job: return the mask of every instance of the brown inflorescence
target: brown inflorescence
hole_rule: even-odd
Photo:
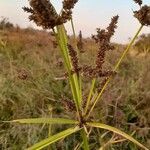
[[[64,0],[63,3],[63,9],[65,10],[69,10],[74,8],[74,5],[79,1],[77,0]]]
[[[111,23],[109,25],[106,30],[104,29],[97,28],[97,35],[92,35],[92,37],[99,46],[99,48],[96,61],[96,66],[94,67],[86,65],[82,67],[82,75],[88,77],[92,78],[103,77],[108,77],[114,75],[114,72],[112,71],[103,71],[103,65],[105,61],[106,51],[113,50],[114,48],[114,47],[110,42],[111,37],[114,35],[115,31],[115,30],[117,27],[117,25],[116,25],[118,21],[119,16],[117,16],[119,15],[115,16],[111,19]]]
[[[99,48],[96,61],[96,66],[95,71],[96,69],[96,74],[101,77],[102,77],[106,74],[110,74],[110,72],[104,73],[102,70],[103,65],[105,61],[106,51],[113,50],[115,46],[111,45],[110,40],[113,35],[114,35],[115,31],[115,30],[117,27],[117,25],[116,25],[118,21],[119,16],[117,15],[118,16],[114,16],[111,20],[111,22],[107,28],[107,30],[102,29],[102,30],[98,28],[97,31],[97,35],[93,35],[92,37],[95,41],[95,42],[99,44]]]
[[[109,37],[107,37],[110,43],[111,36],[112,37],[114,35],[115,31],[116,27],[117,29],[117,25],[119,17],[118,15],[116,16],[114,16],[111,20],[111,22],[107,28],[107,36]]]
[[[64,0],[63,3],[63,8],[61,13],[59,16],[57,13],[51,2],[48,0],[29,0],[29,3],[31,7],[32,8],[24,7],[23,6],[23,10],[26,12],[30,13],[29,19],[31,20],[29,21],[33,21],[38,25],[36,26],[41,26],[45,29],[50,29],[67,22],[67,20],[70,20],[72,16],[72,9],[77,1],[78,0]]]
[[[74,101],[69,100],[63,96],[61,102],[63,106],[66,111],[71,112],[74,110],[75,110],[75,106],[73,102]]]
[[[83,44],[82,32],[80,30],[77,43],[77,46],[81,53],[82,53],[86,52],[83,50],[84,42]]]
[[[82,68],[82,75],[89,78],[94,78],[95,76],[94,77],[95,71],[95,69],[91,67],[93,66],[84,65]]]
[[[68,47],[69,53],[72,63],[73,68],[72,73],[77,73],[78,75],[81,69],[78,64],[78,58],[76,50],[69,44],[68,43]]]
[[[142,5],[143,1],[141,0],[132,0],[140,6]]]
[[[72,10],[77,2],[79,1],[77,0],[65,0],[61,3],[63,3],[63,8],[61,14],[59,18],[59,21],[64,23],[68,21],[66,20],[70,20],[72,17]]]
[[[134,17],[136,17],[142,25],[149,26],[150,24],[150,6],[145,5],[143,6],[142,6],[140,10],[136,11],[134,11]]]
[[[52,28],[57,24],[57,20],[58,16],[53,6],[49,0],[29,0],[29,5],[30,3],[31,8],[24,7],[23,9],[27,12],[32,14],[29,17],[30,21],[34,21],[38,26],[42,26],[44,29],[48,29]]]
[[[29,76],[29,73],[24,69],[20,69],[22,70],[18,70],[18,78],[22,80],[26,80]]]

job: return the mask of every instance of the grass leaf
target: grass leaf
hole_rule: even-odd
[[[85,150],[89,150],[89,146],[88,139],[87,135],[84,129],[81,130],[81,134],[83,141],[83,149]]]
[[[81,98],[80,87],[78,81],[77,75],[75,74],[72,75],[71,73],[72,67],[72,63],[70,58],[68,49],[67,44],[68,44],[67,37],[65,29],[63,25],[59,25],[61,26],[57,26],[58,44],[59,43],[62,55],[63,56],[65,65],[68,72],[70,85],[76,107],[77,111],[79,111],[81,107]]]
[[[39,142],[40,143],[37,143],[31,147],[29,148],[26,149],[28,150],[40,150],[46,147],[51,144],[56,142],[74,133],[80,130],[82,128],[76,127],[74,128],[70,128],[66,130],[52,136]]]
[[[149,149],[145,147],[145,146],[140,143],[135,139],[131,136],[120,130],[116,128],[105,124],[99,123],[87,123],[88,126],[93,127],[105,129],[113,132],[122,136],[135,144],[142,148],[146,150],[150,150]]]
[[[9,121],[14,123],[29,124],[78,124],[78,121],[74,120],[59,118],[33,118],[29,119],[20,119],[11,121]]]

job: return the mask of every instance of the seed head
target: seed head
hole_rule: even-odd
[[[110,76],[114,74],[114,72],[112,71],[103,71],[103,65],[105,61],[106,51],[111,50],[115,49],[114,48],[114,47],[115,46],[111,45],[110,40],[113,35],[114,35],[115,31],[115,30],[117,27],[117,25],[116,25],[118,21],[119,16],[117,15],[118,16],[114,16],[111,20],[111,22],[107,28],[108,29],[103,29],[97,28],[97,33],[96,35],[92,35],[92,37],[99,46],[99,48],[96,61],[96,65],[95,67],[89,66],[87,65],[82,67],[82,72],[83,76],[90,77],[90,78],[105,77],[105,78]]]
[[[24,69],[20,70],[18,70],[18,78],[22,80],[26,80],[27,79],[29,75],[27,71]]]
[[[77,2],[79,1],[77,0],[65,0],[61,3],[63,3],[63,8],[61,14],[59,18],[59,22],[60,21],[64,23],[68,21],[66,20],[70,20],[72,17],[72,10]]]
[[[48,0],[29,0],[30,8],[26,7],[23,7],[23,10],[28,13],[30,13],[29,19],[31,20],[29,21],[33,21],[38,25],[36,26],[41,26],[45,29],[49,29],[53,28],[58,25],[60,25],[67,22],[67,20],[70,20],[72,16],[72,8],[73,10],[75,3],[78,1],[76,0],[64,0],[63,3],[63,7],[62,11],[60,15],[58,15],[54,7],[50,1]]]
[[[25,8],[23,8],[25,12],[31,13],[29,17],[30,21],[34,21],[37,25],[37,26],[41,26],[45,29],[50,29],[54,27],[57,23],[57,20],[58,16],[53,6],[49,0],[29,0],[29,5],[30,3],[31,8],[23,7]]]
[[[83,50],[83,45],[84,45],[82,36],[82,32],[80,30],[78,38],[77,46],[81,53],[82,53],[86,52]]]
[[[70,55],[73,67],[72,73],[76,73],[79,74],[79,72],[81,69],[78,64],[78,59],[76,50],[69,44],[68,45],[69,55]]]
[[[116,25],[118,21],[119,16],[117,15],[118,16],[114,16],[111,20],[111,22],[105,31],[105,29],[102,29],[98,28],[97,31],[97,35],[93,35],[92,37],[95,41],[95,42],[99,44],[99,48],[96,61],[96,65],[95,70],[94,72],[96,76],[101,77],[108,76],[109,73],[107,72],[104,73],[102,69],[103,65],[105,61],[106,51],[111,50],[115,49],[113,48],[115,47],[111,45],[110,40],[113,35],[114,35],[115,31],[115,30],[117,27],[117,25]]]
[[[63,106],[66,111],[70,111],[71,112],[75,110],[75,106],[73,102],[74,101],[69,100],[63,96],[61,102]]]
[[[134,17],[136,17],[142,25],[149,26],[150,24],[150,6],[144,5],[145,6],[141,7],[141,9],[137,11],[134,11]]]
[[[88,78],[94,78],[94,70],[95,72],[94,68],[91,67],[93,66],[84,65],[82,68],[82,75]]]
[[[74,5],[79,1],[77,0],[64,0],[63,3],[63,9],[65,10],[69,10],[74,8]]]
[[[117,25],[119,17],[118,15],[116,16],[114,16],[111,20],[111,22],[107,28],[107,33],[108,39],[110,42],[110,38],[114,35],[115,31],[116,27],[117,29]]]
[[[143,1],[141,0],[132,0],[140,6],[142,5]]]

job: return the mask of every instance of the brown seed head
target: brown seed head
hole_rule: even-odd
[[[18,78],[22,80],[26,80],[28,78],[29,74],[25,69],[20,69],[22,70],[18,70]]]
[[[78,64],[78,59],[76,50],[69,44],[68,45],[69,55],[70,55],[73,67],[72,73],[77,73],[78,74],[81,69]]]
[[[140,6],[142,5],[143,1],[141,0],[132,0]]]
[[[31,20],[29,21],[33,21],[38,25],[36,26],[41,26],[45,29],[49,29],[53,28],[58,25],[60,25],[67,22],[67,20],[70,20],[72,16],[72,9],[77,1],[78,0],[64,0],[63,4],[63,8],[61,14],[62,15],[59,15],[57,14],[55,9],[52,4],[49,0],[29,0],[29,3],[31,7],[32,8],[24,7],[23,6],[23,10],[26,12],[30,13],[29,19]]]
[[[68,9],[69,10],[74,8],[74,5],[79,1],[77,0],[64,0],[63,3],[63,9],[66,10]]]
[[[95,72],[94,68],[91,67],[93,66],[84,65],[82,68],[82,75],[88,78],[94,78],[94,70]]]
[[[73,102],[74,101],[69,100],[63,96],[61,102],[65,110],[69,112],[70,110],[71,112],[75,110],[75,106]]]
[[[117,15],[118,16],[114,16],[111,20],[111,22],[107,28],[107,30],[103,29],[101,30],[99,27],[97,30],[97,35],[93,35],[92,37],[95,41],[95,42],[99,44],[99,48],[96,61],[96,75],[97,75],[101,77],[103,76],[103,73],[102,68],[105,61],[106,51],[111,50],[115,49],[113,48],[115,47],[111,45],[110,40],[111,38],[114,34],[115,30],[117,27],[117,25],[116,25],[118,21],[119,16]]]
[[[80,30],[77,43],[77,46],[81,53],[82,53],[86,52],[83,50],[84,42],[83,44],[82,32]]]
[[[145,6],[141,7],[141,9],[137,11],[134,11],[134,17],[136,17],[142,25],[149,26],[150,24],[150,6],[144,5]]]
[[[70,20],[72,17],[72,10],[77,2],[79,1],[77,0],[65,0],[61,3],[63,3],[63,8],[61,14],[59,18],[59,22],[60,21],[64,23],[68,21],[66,20]]]
[[[36,26],[41,26],[45,29],[50,29],[54,27],[57,23],[57,20],[58,16],[53,6],[49,0],[29,0],[29,5],[30,3],[31,8],[23,7],[25,8],[23,8],[25,12],[31,13],[29,17],[30,20],[35,22],[38,25]]]
[[[111,20],[111,22],[107,28],[107,33],[108,39],[110,42],[110,38],[114,35],[115,31],[116,27],[117,29],[117,25],[119,17],[118,15],[116,16],[114,16]]]

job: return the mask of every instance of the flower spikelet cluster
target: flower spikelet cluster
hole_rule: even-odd
[[[132,0],[140,6],[142,5],[143,1],[141,0]]]
[[[134,11],[134,17],[136,17],[142,25],[149,26],[150,24],[150,6],[145,5],[143,6],[142,6],[140,10],[136,11]]]
[[[63,7],[62,12],[58,15],[54,7],[50,1],[48,0],[29,0],[30,8],[26,7],[23,7],[23,10],[28,13],[30,13],[29,19],[31,20],[29,21],[33,21],[38,25],[36,26],[41,26],[45,29],[50,29],[67,22],[67,20],[70,20],[72,16],[72,8],[73,10],[75,3],[78,1],[76,0],[64,0],[63,3]]]
[[[84,74],[88,76],[97,77],[107,77],[111,75],[112,73],[113,75],[113,71],[103,71],[103,65],[105,61],[106,52],[110,50],[113,50],[114,48],[114,46],[110,43],[111,37],[114,35],[115,31],[116,27],[117,29],[117,24],[119,16],[117,15],[118,16],[114,16],[111,20],[111,22],[107,28],[108,29],[103,29],[97,28],[97,33],[96,35],[92,35],[92,37],[95,41],[98,44],[99,48],[97,55],[96,62],[95,61],[96,65],[95,68],[93,68],[90,66],[85,66],[83,70]]]
[[[68,48],[70,57],[72,62],[73,68],[72,73],[76,73],[79,74],[79,72],[81,69],[78,64],[79,61],[78,60],[77,52],[76,51],[72,46],[73,45],[68,44]]]

